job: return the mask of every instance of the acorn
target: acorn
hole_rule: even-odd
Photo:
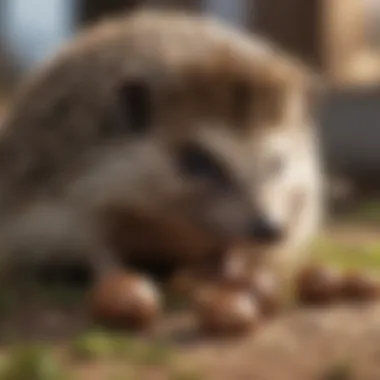
[[[194,306],[197,320],[200,330],[207,335],[228,336],[235,336],[244,334],[254,329],[258,326],[260,319],[260,309],[258,301],[253,298],[250,292],[232,288],[232,287],[214,284],[215,286],[207,286],[196,292],[194,299]]]
[[[95,286],[90,295],[90,305],[92,314],[95,319],[101,323],[109,326],[136,329],[145,329],[151,327],[161,311],[161,301],[159,292],[154,283],[145,277],[134,274],[126,274],[116,274],[103,279]]]
[[[380,282],[379,277],[371,273],[365,273],[358,271],[350,271],[343,277],[342,292],[342,296],[345,300],[354,301],[371,301],[377,299],[380,295]]]
[[[250,271],[251,266],[249,262],[249,252],[244,251],[243,248],[238,246],[239,247],[234,247],[227,252],[224,258],[223,272],[221,276],[221,281],[228,286],[237,289],[246,290],[250,291],[255,300],[259,302],[262,314],[267,317],[273,316],[280,308],[281,304],[281,291],[279,282],[273,271],[262,267],[256,269],[253,274],[251,270]]]
[[[281,307],[281,290],[280,285],[275,275],[270,270],[259,269],[253,275],[249,276],[233,277],[224,277],[222,280],[224,285],[237,290],[245,291],[249,291],[254,299],[259,302],[260,308],[263,316],[268,317],[274,316],[278,312]]]
[[[305,304],[324,305],[340,299],[343,282],[343,277],[340,271],[336,269],[319,265],[311,265],[300,272],[298,277],[296,280],[296,295],[300,302]]]

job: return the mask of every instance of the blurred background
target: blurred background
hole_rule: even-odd
[[[327,93],[317,111],[325,164],[330,180],[332,203],[338,216],[324,232],[312,250],[315,257],[330,265],[352,269],[364,268],[380,272],[380,241],[378,231],[380,219],[380,203],[374,198],[380,198],[380,0],[0,0],[0,117],[14,91],[25,76],[51,55],[80,29],[102,17],[147,6],[162,8],[180,8],[213,15],[251,33],[258,32],[300,58],[320,73],[327,85]],[[174,376],[170,379],[262,379],[301,380],[306,379],[379,380],[380,326],[379,309],[359,308],[355,311],[320,312],[316,316],[300,312],[278,322],[274,330],[268,328],[257,342],[241,346],[236,357],[229,361],[231,351],[219,349],[212,352],[197,348],[184,360],[197,368],[208,359],[210,373],[215,377]],[[23,330],[35,337],[57,334],[64,337],[66,345],[69,331],[83,331],[82,318],[83,301],[70,293],[59,293],[44,289],[41,298],[49,305],[42,312],[26,299],[21,300],[20,312],[3,313],[9,306],[8,299],[0,295],[0,357],[4,352],[1,339],[11,339]],[[109,343],[88,333],[75,342],[75,355],[86,358],[109,357]],[[165,362],[168,358],[163,346],[154,347],[143,357],[130,354],[136,348],[125,336],[124,347],[133,363],[138,359],[138,368],[147,363],[149,368]],[[20,369],[19,376],[5,377],[14,380],[55,380],[63,377],[32,375],[30,354],[29,350],[26,354],[28,366],[24,366],[25,356],[15,357],[14,368]],[[105,367],[103,362],[98,366],[80,366],[81,378],[117,379],[103,376]],[[157,377],[157,372],[145,372],[139,377],[129,376],[123,366],[123,379],[168,379],[170,377]],[[33,354],[34,371],[40,370],[37,364],[45,365],[45,357]],[[328,370],[325,377],[300,376],[301,368],[310,374]],[[345,376],[347,368],[356,372],[357,377]],[[350,366],[340,361],[350,357]],[[117,354],[121,350],[117,336]],[[57,304],[54,308],[49,304],[52,300]],[[81,311],[74,311],[79,303]]]
[[[329,173],[333,179],[331,185],[335,200],[352,201],[359,198],[377,195],[380,189],[380,151],[379,147],[380,131],[380,99],[378,95],[380,87],[380,0],[182,0],[0,0],[0,99],[3,106],[25,74],[58,49],[63,42],[73,36],[78,29],[107,15],[146,6],[190,9],[204,13],[212,14],[249,31],[262,33],[292,53],[298,56],[321,73],[330,85],[328,93],[318,113],[322,131],[323,147]]]

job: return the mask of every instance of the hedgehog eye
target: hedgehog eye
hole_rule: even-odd
[[[149,127],[151,120],[153,109],[152,98],[150,88],[148,84],[142,80],[135,80],[129,81],[122,86],[119,94],[121,98],[123,110],[124,121],[131,133],[138,135],[144,134]]]
[[[228,177],[226,172],[220,163],[206,150],[195,144],[188,144],[179,151],[178,162],[181,172],[187,175],[187,176],[196,177],[200,179],[211,180],[224,183],[228,182]]]

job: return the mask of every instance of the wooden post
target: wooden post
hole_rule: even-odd
[[[144,0],[142,5],[154,7],[155,8],[184,9],[191,10],[195,10],[199,9],[201,4],[201,0]]]
[[[358,58],[366,47],[365,24],[365,9],[361,0],[325,0],[323,27],[323,46],[325,55],[324,60],[327,74],[333,78],[349,77],[351,70],[353,76],[355,73],[355,64],[360,70]],[[364,71],[371,71],[371,69],[364,68]]]
[[[260,33],[268,37],[291,53],[298,56],[312,66],[319,68],[323,66],[322,36],[321,29],[323,26],[323,0],[257,0],[255,4],[255,8],[253,24],[253,28]]]
[[[85,24],[89,22],[93,22],[102,17],[106,15],[111,15],[120,11],[132,10],[139,6],[142,0],[82,0],[82,5],[79,10],[80,14],[80,21]]]
[[[380,54],[369,48],[365,31],[366,24],[365,5],[362,0],[257,0],[257,9],[253,23],[253,29],[266,36],[292,54],[297,56],[323,74],[332,84],[340,87],[355,84],[365,85],[380,82]]]
[[[202,0],[82,0],[82,6],[80,10],[81,18],[81,23],[93,22],[106,15],[111,15],[123,11],[133,10],[140,7],[165,8],[197,9],[198,9]]]
[[[13,90],[21,75],[21,70],[16,63],[16,61],[7,47],[3,45],[0,40],[0,110],[4,104],[4,99],[8,97]]]

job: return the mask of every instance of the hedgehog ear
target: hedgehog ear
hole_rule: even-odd
[[[151,123],[153,108],[152,96],[151,89],[148,83],[142,79],[138,78],[139,79],[130,79],[123,83],[118,92],[119,99],[122,109],[123,120],[129,131],[135,135],[143,135],[148,130]]]

